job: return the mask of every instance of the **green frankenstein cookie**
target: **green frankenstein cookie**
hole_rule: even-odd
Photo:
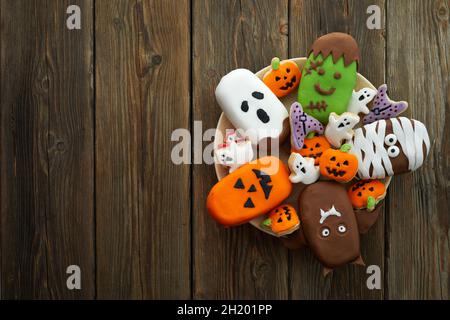
[[[314,42],[310,51],[309,56],[302,72],[302,77],[299,88],[298,100],[306,113],[312,116],[324,124],[328,123],[329,113],[334,112],[339,115],[346,111],[354,88],[356,84],[359,55],[359,49],[357,44],[353,37],[347,34],[341,33],[330,33],[319,38]]]

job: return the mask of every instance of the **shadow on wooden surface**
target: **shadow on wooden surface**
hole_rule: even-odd
[[[106,299],[151,299],[155,298],[234,299],[449,299],[449,207],[448,203],[449,129],[445,122],[449,104],[449,2],[445,0],[408,1],[404,0],[277,0],[129,0],[2,0],[0,4],[1,26],[0,196],[1,204],[1,298]],[[248,226],[226,229],[217,226],[205,211],[205,196],[216,181],[213,165],[174,165],[171,161],[171,132],[178,128],[192,129],[194,121],[201,120],[203,129],[215,128],[220,112],[213,92],[221,77],[233,69],[241,67],[256,71],[268,64],[273,56],[286,57],[304,56],[315,38],[332,30],[351,33],[360,44],[362,55],[359,71],[376,86],[387,82],[392,98],[410,101],[408,115],[425,123],[433,142],[433,149],[424,166],[415,173],[395,178],[384,206],[384,211],[375,227],[362,237],[362,253],[366,263],[380,266],[383,278],[382,290],[368,290],[366,269],[349,266],[336,270],[332,276],[323,279],[321,267],[308,251],[289,252],[279,241]],[[82,29],[70,31],[66,28],[66,8],[73,3],[82,9]],[[68,290],[66,268],[74,263],[82,269],[82,290]],[[379,5],[383,21],[381,30],[369,30],[366,26],[368,5]]]

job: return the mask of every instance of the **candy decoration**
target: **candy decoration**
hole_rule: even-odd
[[[378,88],[378,92],[374,100],[373,106],[369,113],[363,119],[363,124],[369,124],[375,121],[383,119],[387,119],[395,117],[404,112],[408,108],[408,104],[406,101],[402,101],[396,102],[390,99],[387,94],[387,85],[383,84]]]
[[[311,132],[316,132],[323,135],[324,127],[319,121],[305,113],[300,103],[296,102],[291,105],[290,114],[291,138],[291,142],[294,149],[299,150],[303,147],[304,141],[307,135]]]

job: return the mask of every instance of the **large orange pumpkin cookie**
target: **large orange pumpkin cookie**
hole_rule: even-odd
[[[213,218],[221,224],[225,226],[232,226],[245,223],[268,212],[280,204],[290,195],[292,187],[289,177],[289,172],[285,165],[278,158],[271,156],[267,156],[246,164],[224,178],[215,185],[210,192],[207,199],[207,207],[208,211]]]

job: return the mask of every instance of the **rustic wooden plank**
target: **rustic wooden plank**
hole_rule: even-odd
[[[388,240],[387,261],[388,297],[392,299],[449,299],[449,218],[448,187],[449,175],[448,171],[450,155],[448,138],[450,134],[449,127],[446,123],[446,113],[449,109],[450,40],[449,23],[449,1],[441,1],[388,1],[387,10],[388,31],[387,36],[387,79],[391,97],[409,101],[409,109],[407,115],[426,124],[432,143],[432,150],[423,167],[414,173],[401,176],[396,178],[391,189],[390,213],[388,217],[389,235]]]
[[[97,253],[98,298],[190,298],[190,222],[189,166],[175,166],[170,159],[171,149],[170,140],[172,129],[189,127],[190,45],[190,17],[188,1],[171,1],[157,0],[143,1],[101,0],[96,2],[96,56],[97,60],[96,77],[96,165]]]
[[[95,279],[93,186],[93,125],[92,50],[93,34],[92,0],[69,1],[16,0],[1,2],[1,145],[1,214],[2,266],[2,298],[93,298],[95,294]],[[82,30],[69,31],[66,26],[66,8],[72,4],[79,5],[82,10]],[[73,264],[80,266],[82,274],[81,290],[68,290],[66,286],[66,268]]]
[[[369,30],[366,26],[367,15],[366,10],[368,6],[374,4],[379,6],[384,16],[384,1],[361,0],[349,1],[325,1],[292,0],[290,7],[289,36],[290,57],[306,56],[311,45],[316,38],[330,32],[343,32],[350,33],[360,45],[361,57],[359,71],[376,86],[384,83],[385,48],[384,30]],[[291,283],[292,298],[301,299],[326,299],[330,298],[343,299],[378,299],[383,298],[383,290],[369,290],[366,286],[367,275],[364,267],[347,266],[334,271],[332,275],[326,278],[322,277],[322,267],[308,250],[291,252]],[[380,215],[380,219],[372,229],[365,235],[361,237],[361,249],[362,255],[367,265],[375,264],[380,266],[383,273],[384,257],[384,230],[383,215]]]
[[[195,0],[193,7],[193,119],[202,121],[203,130],[215,128],[221,111],[214,98],[214,90],[221,77],[233,69],[240,67],[256,71],[269,64],[272,57],[277,55],[283,58],[287,56],[287,37],[288,1],[215,1]],[[193,166],[193,264],[193,297],[199,299],[213,299],[288,298],[288,269],[287,250],[283,248],[280,242],[248,225],[235,228],[225,229],[217,225],[208,214],[205,207],[206,197],[210,189],[217,181],[213,166],[204,164]]]

